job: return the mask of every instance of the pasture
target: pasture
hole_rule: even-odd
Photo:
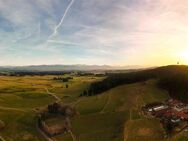
[[[43,107],[57,100],[54,97],[48,94],[49,92],[54,94],[61,99],[63,103],[69,104],[76,108],[77,114],[71,121],[72,125],[72,130],[77,139],[81,141],[138,141],[142,138],[143,141],[151,140],[153,141],[162,140],[167,141],[164,138],[164,131],[157,119],[148,119],[142,116],[140,109],[143,105],[148,103],[162,101],[170,97],[167,92],[156,87],[156,80],[150,80],[146,82],[137,83],[119,86],[103,93],[99,95],[87,97],[80,97],[80,94],[93,82],[102,80],[102,77],[86,76],[73,76],[73,79],[68,82],[64,82],[57,80],[53,80],[53,76],[35,76],[13,77],[4,76],[0,78],[0,127],[4,124],[6,126],[0,129],[0,135],[8,141],[44,141],[43,137],[36,131],[36,114],[35,110],[38,108]],[[68,141],[72,141],[72,136],[68,133],[53,137],[58,141],[64,140]],[[183,141],[188,139],[187,133],[184,132],[173,137],[172,138],[173,141]],[[47,121],[50,125],[61,123],[60,119],[54,119]],[[69,88],[65,88],[67,84]]]

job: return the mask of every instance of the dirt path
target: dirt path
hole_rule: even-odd
[[[70,134],[73,140],[74,141],[78,141],[77,138],[72,131],[72,125],[69,118],[67,116],[66,118],[66,122],[67,120],[69,130],[68,131]]]
[[[6,141],[1,135],[0,137],[0,141]]]
[[[108,98],[106,103],[103,108],[100,112],[101,114],[104,113],[105,108],[106,109],[110,102],[111,98],[111,94],[108,94]]]
[[[57,102],[60,102],[62,100],[58,97],[57,97],[55,93],[48,92],[50,91],[46,88],[45,89],[46,91],[48,95],[49,95],[55,98]]]
[[[75,101],[69,104],[72,106],[75,107],[83,100],[84,100],[84,96],[83,98],[79,98]]]
[[[73,140],[74,141],[78,141],[76,138],[76,137],[71,130],[67,131],[69,132]]]
[[[66,118],[66,120],[70,129],[68,131],[70,134],[73,140],[74,141],[78,141],[76,137],[72,131],[71,129],[72,127],[71,123],[69,118]],[[55,100],[56,98],[56,102],[60,102],[62,100],[57,96],[55,95],[57,94],[50,92],[46,87],[45,89],[48,95],[52,96],[52,98],[53,96]],[[37,129],[44,138],[48,141],[57,141],[54,139],[50,138],[41,130],[40,129],[37,125]],[[82,100],[80,99],[78,100],[74,103],[74,107],[75,106]]]

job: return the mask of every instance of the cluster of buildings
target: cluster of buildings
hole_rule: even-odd
[[[174,99],[169,99],[161,103],[154,103],[146,105],[143,108],[142,106],[142,110],[145,115],[158,118],[162,121],[168,121],[172,123],[172,124],[181,125],[182,128],[184,128],[188,126],[188,104],[186,104],[178,100]]]

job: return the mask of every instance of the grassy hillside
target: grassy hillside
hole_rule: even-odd
[[[43,141],[43,139],[37,131],[36,128],[36,114],[34,110],[39,107],[43,107],[57,100],[53,97],[48,95],[46,88],[51,92],[56,93],[58,97],[59,97],[65,102],[74,102],[78,96],[91,82],[96,81],[102,78],[86,77],[74,77],[74,79],[66,83],[59,81],[54,81],[53,78],[55,76],[31,76],[17,77],[1,76],[0,79],[0,120],[4,122],[5,126],[0,132],[0,136],[4,137],[8,141]],[[65,84],[69,84],[69,88],[65,88]]]
[[[169,97],[167,92],[156,87],[157,80],[151,80],[144,83],[138,83],[120,86],[112,89],[99,95],[88,97],[84,97],[79,99],[79,103],[76,104],[76,108],[79,113],[72,121],[73,126],[73,130],[77,137],[82,141],[121,141],[125,138],[125,141],[135,141],[141,139],[144,141],[148,141],[148,137],[151,141],[163,140],[164,132],[158,120],[151,119],[147,119],[140,114],[140,109],[142,105],[147,103],[163,101]],[[57,139],[64,139],[63,135],[62,137],[58,136]],[[141,133],[145,131],[149,133]],[[152,134],[149,136],[147,135],[150,133]],[[67,139],[67,136],[64,137]],[[137,128],[133,127],[137,126]],[[157,132],[157,134],[154,133]]]
[[[62,101],[62,102],[70,104],[76,108],[78,114],[71,120],[74,135],[82,141],[139,141],[139,139],[146,141],[149,139],[150,141],[167,140],[163,139],[164,132],[158,120],[145,118],[140,113],[141,106],[148,103],[162,101],[170,97],[166,91],[157,87],[157,80],[150,80],[143,82],[119,86],[104,92],[101,94],[88,97],[80,97],[80,93],[85,89],[93,82],[103,80],[103,78],[90,76],[74,77],[71,81],[64,83],[61,81],[52,80],[54,76],[36,76],[14,77],[8,77],[4,76],[0,78],[0,119],[6,126],[0,130],[0,136],[4,137],[8,141],[43,141],[43,139],[36,129],[36,114],[34,110],[37,108],[45,106],[50,103],[56,101],[53,96],[49,96],[45,88],[47,88],[49,92],[56,94]],[[67,141],[72,141],[71,135],[67,133],[55,136],[54,138],[58,141],[64,140]],[[188,140],[187,134],[181,133],[171,138],[174,141]],[[56,123],[56,118],[50,121],[50,124]],[[64,86],[68,84],[68,89]],[[57,121],[58,124],[61,121]]]
[[[88,96],[99,94],[112,88],[125,84],[129,84],[138,82],[142,82],[151,79],[159,79],[158,84],[159,87],[168,91],[171,96],[177,99],[181,100],[185,102],[188,102],[188,66],[181,66],[177,65],[179,66],[169,66],[161,67],[153,69],[149,69],[135,72],[116,74],[109,74],[107,78],[102,81],[92,83],[90,87],[85,94],[86,95],[90,95]]]

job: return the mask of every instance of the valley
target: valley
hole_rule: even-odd
[[[103,77],[89,76],[73,76],[73,79],[68,82],[65,82],[53,80],[54,75],[50,75],[46,76],[22,76],[20,77],[0,76],[0,92],[1,90],[0,99],[0,119],[4,125],[0,130],[0,136],[7,141],[45,141],[45,138],[36,130],[37,113],[35,111],[59,100],[64,104],[70,105],[76,109],[77,113],[71,120],[72,129],[72,133],[66,132],[68,133],[59,134],[52,137],[53,140],[59,141],[63,140],[70,141],[74,140],[79,141],[135,141],[139,141],[140,137],[144,141],[150,140],[155,141],[161,140],[165,141],[168,140],[164,138],[165,132],[158,119],[150,119],[141,114],[141,107],[146,104],[163,101],[169,98],[168,92],[159,88],[156,86],[157,80],[153,79],[144,82],[122,85],[109,90],[99,95],[80,97],[80,94],[86,89],[87,89],[92,82],[100,81],[104,79]],[[172,141],[180,141],[188,139],[187,133],[183,132],[172,137]],[[49,123],[53,124],[58,124],[61,120],[58,118]],[[68,75],[62,76],[67,78]],[[65,88],[67,84],[69,88]],[[71,135],[74,134],[74,139]]]

